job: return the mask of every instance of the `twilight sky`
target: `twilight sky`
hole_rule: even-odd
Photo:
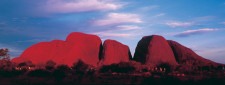
[[[138,41],[144,36],[156,34],[164,36],[167,39],[176,41],[190,48],[202,57],[221,63],[225,63],[225,0],[0,0],[0,48],[9,48],[11,57],[17,57],[28,47],[36,43],[44,41],[50,41],[54,39],[59,39],[64,40],[69,33],[74,32],[81,32],[91,34],[95,34],[101,37],[102,41],[106,39],[113,39],[129,46],[132,53],[133,54]]]

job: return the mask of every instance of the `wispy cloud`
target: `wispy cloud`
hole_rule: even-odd
[[[157,5],[151,5],[153,6],[149,6],[141,7],[140,10],[145,11],[151,10],[154,9],[161,7]]]
[[[210,28],[206,28],[204,29],[190,30],[185,31],[183,32],[177,33],[173,36],[182,37],[186,37],[191,35],[200,34],[211,32],[216,31],[225,30],[223,29],[214,29]]]
[[[142,22],[138,15],[137,14],[123,13],[109,13],[105,18],[97,20],[95,20],[93,24],[96,26],[113,26],[122,24],[131,23],[140,23]]]
[[[170,27],[188,27],[194,25],[194,22],[165,22],[167,23],[164,23]]]
[[[225,25],[225,22],[221,22],[221,24]]]
[[[92,33],[93,34],[99,35],[101,37],[127,37],[125,38],[132,36],[136,36],[136,34],[134,33],[129,32],[132,30],[134,31],[135,30],[139,30],[143,28],[140,27],[135,25],[131,25],[129,24],[140,23],[144,22],[139,18],[140,17],[136,14],[124,13],[110,13],[102,19],[95,20],[93,23],[93,26],[101,26],[105,28],[110,28],[110,29],[103,31]]]
[[[94,34],[99,35],[101,37],[129,37],[134,35],[130,33],[117,33],[103,32],[97,32],[95,33],[91,33]]]
[[[208,54],[206,55],[211,54],[212,54],[216,52],[217,53],[223,52],[225,49],[225,47],[221,48],[222,47],[219,47],[215,48],[209,48],[206,50],[199,50],[195,51],[198,52],[202,54]]]
[[[19,55],[24,51],[22,50],[21,50],[15,47],[4,44],[1,44],[0,42],[0,47],[3,48],[8,48],[9,49],[9,53],[11,57],[11,58],[18,57],[18,55]]]
[[[205,21],[209,21],[215,19],[217,17],[215,16],[204,16],[200,17],[197,17],[192,19],[192,21],[197,22]]]
[[[123,6],[120,4],[113,3],[108,1],[110,0],[48,0],[46,4],[46,6],[44,6],[44,10],[45,10],[52,13],[63,13],[80,12],[97,11],[98,11],[115,10]]]
[[[0,22],[0,25],[5,25],[7,23],[3,22]]]
[[[168,27],[174,27],[172,28],[177,27],[188,27],[192,26],[201,25],[196,23],[207,21],[208,21],[212,20],[216,18],[216,16],[201,16],[203,17],[198,17],[190,19],[192,21],[188,22],[176,21],[168,21],[163,24],[170,26]]]
[[[20,43],[21,41],[22,43],[27,42],[39,42],[48,41],[45,39],[32,39],[30,40],[18,41],[16,41]]]
[[[141,27],[133,25],[123,25],[115,27],[119,30],[136,30],[143,29]]]
[[[225,52],[225,47],[223,46],[218,46],[220,47],[211,48],[207,48],[201,49],[196,51],[197,53],[205,58],[216,61],[216,62],[225,64],[224,60],[225,56],[223,55],[225,55],[224,50]]]
[[[164,13],[159,13],[161,14],[156,14],[158,15],[153,16],[154,18],[164,16],[166,14]]]

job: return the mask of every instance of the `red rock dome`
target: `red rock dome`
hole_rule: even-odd
[[[20,57],[12,59],[13,62],[19,63],[23,62],[24,59],[31,61],[35,64],[42,63],[46,63],[48,60],[52,60],[58,64],[65,64],[70,66],[75,62],[76,62],[80,59],[86,63],[91,65],[96,66],[99,61],[99,53],[101,44],[101,40],[98,36],[92,35],[77,32],[73,32],[75,33],[71,33],[67,38],[66,41],[58,40],[54,40],[50,42],[41,42],[34,45],[28,48],[22,53]]]
[[[109,40],[105,40],[103,46],[102,56],[99,64],[102,65],[108,65],[116,63],[125,62],[129,62],[129,61],[132,57],[130,53],[129,47],[120,43],[121,42],[116,42],[118,41],[107,39]]]
[[[134,60],[142,63],[142,64],[153,65],[158,65],[162,63],[168,63],[172,65],[177,65],[177,63],[174,56],[173,52],[166,40],[161,36],[155,35],[151,35],[153,36],[146,36],[144,37],[139,41],[135,51],[134,58],[133,58]]]

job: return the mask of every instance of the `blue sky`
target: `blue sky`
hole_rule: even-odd
[[[203,57],[220,63],[225,63],[225,13],[225,0],[0,0],[0,48],[9,48],[11,57],[17,57],[27,48],[35,43],[57,39],[65,40],[66,36],[72,32],[80,32],[99,35],[103,41],[106,39],[113,39],[129,46],[133,54],[138,41],[144,36],[156,34],[164,36],[167,39],[176,41],[190,48]]]

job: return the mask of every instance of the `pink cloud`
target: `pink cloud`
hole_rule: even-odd
[[[194,22],[168,22],[164,24],[168,25],[170,27],[188,27],[194,25]]]
[[[55,13],[63,13],[80,12],[97,11],[98,11],[115,10],[123,6],[120,4],[110,3],[112,2],[101,0],[48,0],[46,4],[46,6],[44,6],[44,10],[48,11],[46,12]]]
[[[204,29],[190,30],[185,31],[183,32],[177,33],[173,36],[184,37],[185,37],[196,34],[200,34],[210,32],[222,30],[225,30],[223,29],[216,29],[206,28]]]
[[[138,16],[139,15],[134,14],[124,13],[109,13],[105,18],[94,21],[94,23],[92,23],[96,26],[110,26],[123,24],[130,23],[139,23],[143,22],[141,20]]]
[[[225,22],[220,23],[224,25],[225,25]]]
[[[134,30],[143,29],[141,27],[133,25],[120,25],[122,26],[117,26],[117,29],[120,30]]]
[[[216,18],[215,16],[204,16],[202,17],[198,17],[193,19],[191,19],[195,22],[208,21],[212,20]]]

